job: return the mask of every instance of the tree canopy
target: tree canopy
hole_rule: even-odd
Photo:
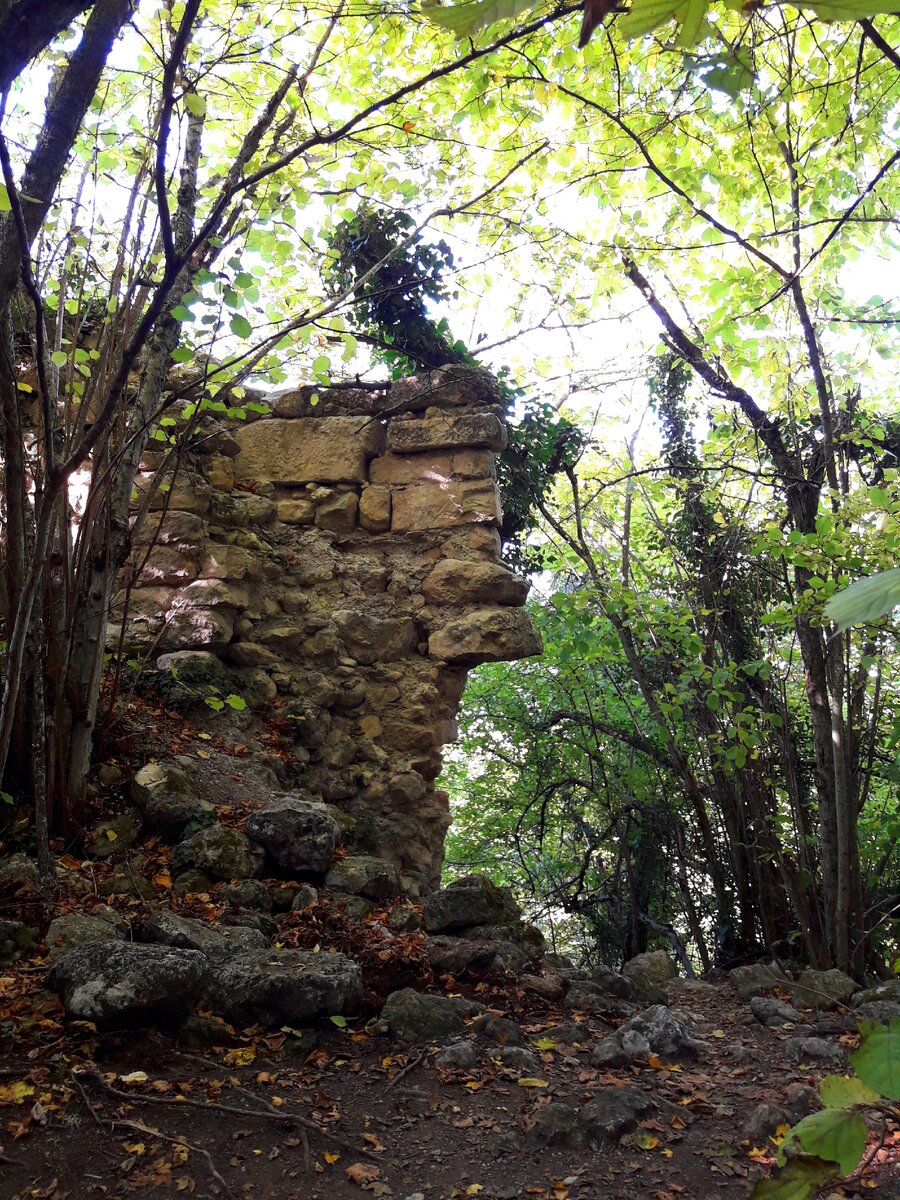
[[[242,415],[249,386],[378,376],[399,344],[373,335],[372,312],[385,328],[400,292],[441,326],[435,354],[456,350],[515,379],[526,464],[540,461],[539,518],[528,538],[549,646],[546,662],[482,672],[471,691],[465,756],[450,774],[460,813],[453,858],[470,863],[482,855],[547,911],[588,914],[591,935],[625,955],[662,926],[705,966],[726,937],[746,952],[794,933],[811,961],[860,971],[885,957],[898,840],[896,654],[892,623],[880,612],[860,628],[833,634],[822,606],[851,580],[897,565],[899,517],[896,298],[868,291],[865,273],[897,257],[898,20],[876,5],[633,5],[625,15],[591,4],[582,49],[574,43],[581,5],[476,4],[422,12],[349,0],[313,6],[247,0],[32,4],[0,6],[3,111],[0,266],[5,652],[0,747],[6,793],[31,805],[40,841],[54,828],[77,829],[100,707],[110,611],[131,552],[129,513],[135,476],[149,444],[170,456],[205,410]],[[561,454],[541,423],[560,410],[581,427],[577,453]],[[349,269],[342,257],[362,221],[392,234]],[[422,274],[368,287],[397,251],[397,238]],[[517,835],[499,849],[486,821]],[[434,21],[471,36],[459,46]]]

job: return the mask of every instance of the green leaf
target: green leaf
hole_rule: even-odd
[[[51,353],[50,358],[51,362],[57,367],[61,367],[65,366],[68,360],[68,356],[65,351],[57,350]]]
[[[252,334],[252,327],[246,317],[239,315],[235,315],[230,322],[230,330],[237,336],[244,338],[249,338]]]
[[[226,698],[226,703],[233,709],[237,711],[243,711],[247,707],[246,702],[242,697],[236,694],[229,694]]]
[[[849,1057],[850,1064],[865,1083],[881,1095],[892,1101],[900,1100],[900,1015],[893,1018],[889,1026],[859,1020],[859,1030],[862,1039],[860,1047]]]
[[[539,0],[471,0],[451,7],[439,7],[433,4],[423,4],[422,13],[429,21],[453,32],[457,39],[465,38],[498,21],[512,19],[536,5]]]
[[[205,702],[213,711],[218,712],[222,710],[225,706],[225,702],[214,696],[206,697]]]
[[[333,1015],[329,1017],[333,1024],[340,1028],[346,1027],[347,1023],[346,1018],[340,1015]]]
[[[847,1076],[827,1076],[820,1081],[819,1091],[823,1104],[828,1108],[849,1108],[855,1105],[864,1105],[877,1104],[881,1097],[861,1079]]]
[[[2,184],[0,184],[0,212],[7,212],[11,210],[11,204],[7,188]]]
[[[709,0],[688,0],[683,12],[679,12],[682,22],[676,44],[683,49],[690,50],[701,40],[706,22],[706,17],[709,7]]]
[[[635,0],[630,10],[617,20],[617,27],[624,36],[631,38],[637,38],[657,28],[672,19],[681,5],[681,0]]]
[[[900,604],[900,568],[895,568],[860,580],[833,596],[825,606],[825,616],[837,626],[837,632],[842,632],[851,626],[865,624],[887,614]]]
[[[207,108],[206,99],[193,92],[189,92],[184,95],[185,104],[190,113],[198,117],[205,116]]]
[[[818,0],[814,3],[807,3],[802,0],[792,0],[793,5],[799,9],[809,8],[824,21],[856,21],[882,14],[890,14],[897,11],[897,6],[889,0],[837,0],[833,3],[828,0]]]
[[[751,1200],[809,1200],[824,1184],[837,1176],[837,1163],[804,1156],[793,1158],[777,1171],[772,1177],[757,1184],[752,1194]]]
[[[862,1115],[855,1111],[841,1108],[828,1108],[821,1112],[811,1114],[803,1119],[789,1131],[781,1148],[781,1154],[790,1143],[798,1142],[808,1154],[837,1164],[841,1175],[849,1174],[859,1163],[865,1148],[868,1132],[868,1128]]]
[[[171,315],[176,321],[183,322],[191,321],[195,319],[190,310],[183,305],[179,305],[172,309]]]

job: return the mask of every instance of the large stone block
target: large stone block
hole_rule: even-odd
[[[267,480],[284,485],[297,485],[310,482],[333,483],[363,482],[366,477],[366,461],[383,451],[385,434],[383,426],[370,418],[334,416],[322,418],[266,419],[240,429],[235,433],[241,449],[235,463],[235,474],[242,479]]]
[[[504,405],[508,400],[494,376],[483,368],[457,364],[448,364],[432,371],[394,382],[388,395],[386,406],[387,410],[393,412],[421,411],[430,407],[453,407],[477,404],[491,404]]]
[[[486,479],[444,484],[426,483],[395,490],[393,494],[392,532],[401,534],[451,528],[460,524],[475,523],[499,524],[502,518],[499,496],[492,480]]]
[[[373,460],[369,468],[370,481],[374,484],[403,485],[422,482],[442,484],[458,479],[492,478],[495,473],[494,455],[488,450],[464,448],[450,453],[440,451],[412,454],[386,454]]]
[[[454,605],[489,603],[518,606],[524,605],[530,586],[529,581],[512,573],[500,564],[456,559],[444,559],[435,567],[424,581],[423,592],[427,603]]]
[[[379,533],[387,531],[390,527],[391,519],[391,494],[389,488],[381,486],[371,486],[362,491],[359,503],[359,523],[368,532]]]
[[[134,485],[138,502],[143,502],[148,492],[152,490],[149,505],[149,512],[187,512],[197,514],[203,514],[208,510],[212,493],[210,486],[202,477],[180,472],[173,481],[169,478],[164,479],[157,488],[155,473],[136,475]]]
[[[368,665],[381,661],[391,661],[408,657],[415,651],[418,641],[418,630],[412,618],[384,619],[353,610],[339,610],[333,614],[333,620],[350,656],[358,663]]]
[[[469,666],[492,661],[509,661],[540,654],[542,650],[541,640],[529,614],[518,608],[482,608],[464,614],[431,634],[428,645],[430,656],[455,665]]]
[[[499,452],[506,448],[507,440],[507,430],[505,425],[495,414],[474,412],[456,416],[448,414],[418,419],[394,420],[388,425],[388,447],[393,453],[402,454],[466,447],[479,448]]]

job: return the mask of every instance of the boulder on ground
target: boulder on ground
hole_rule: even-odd
[[[883,981],[872,987],[857,991],[851,1000],[851,1007],[856,1008],[868,1003],[886,1001],[900,1004],[900,978]]]
[[[603,1039],[594,1050],[592,1057],[594,1064],[608,1066],[624,1066],[644,1058],[650,1053],[672,1057],[696,1057],[700,1046],[665,1005],[654,1005],[630,1019],[613,1034]]]
[[[179,844],[173,853],[172,866],[174,871],[178,872],[192,867],[214,879],[225,881],[258,876],[263,870],[264,854],[261,848],[240,832],[217,824],[198,832]]]
[[[163,908],[152,915],[142,928],[144,940],[157,944],[201,951],[211,960],[246,950],[265,949],[268,945],[268,939],[256,929],[240,925],[228,925],[210,926],[196,919],[181,916]]]
[[[56,959],[74,948],[99,943],[123,942],[125,938],[125,924],[110,910],[108,915],[92,915],[80,913],[71,913],[54,919],[50,924],[44,939],[49,951],[51,959]]]
[[[491,941],[478,941],[444,935],[426,937],[424,944],[432,969],[436,975],[450,974],[457,975],[469,969],[482,970],[490,966],[495,960],[497,953],[497,944]]]
[[[227,904],[230,908],[258,910],[264,912],[270,912],[273,907],[273,900],[267,888],[261,881],[254,879],[241,879],[234,882],[222,885],[217,891],[217,899]]]
[[[73,948],[60,957],[49,972],[48,985],[59,994],[68,1016],[106,1026],[117,1025],[129,1026],[177,1021],[192,1011],[201,996],[209,974],[209,961],[198,951],[122,942],[97,943]]]
[[[105,859],[132,848],[137,842],[141,832],[142,822],[140,813],[135,810],[129,810],[95,825],[85,844],[85,851],[90,858]]]
[[[583,1148],[586,1140],[585,1130],[578,1123],[578,1111],[572,1106],[562,1102],[552,1102],[539,1108],[532,1114],[528,1133],[530,1138],[543,1146],[563,1146],[575,1149]]]
[[[130,785],[131,798],[142,811],[147,801],[154,792],[174,792],[186,795],[193,794],[194,788],[189,775],[181,766],[171,761],[149,762],[137,772]]]
[[[359,966],[343,954],[281,948],[277,949],[244,951],[213,963],[208,995],[210,1006],[236,1024],[243,1025],[257,1022],[271,1028],[313,1021],[322,1017],[352,1013],[357,1009],[362,997],[362,974]]]
[[[208,801],[189,793],[164,790],[153,790],[142,802],[142,811],[146,824],[167,841],[179,840],[215,823],[215,807]]]
[[[435,1057],[435,1063],[447,1069],[467,1071],[474,1067],[478,1061],[475,1049],[471,1043],[464,1041],[459,1041],[450,1044]]]
[[[792,985],[778,963],[774,962],[769,964],[757,963],[737,967],[729,972],[729,980],[735,988],[739,999],[747,1001],[751,998],[771,991],[775,988],[788,988]]]
[[[617,973],[607,965],[600,964],[591,971],[590,981],[601,988],[604,993],[625,1000],[635,999],[635,984],[634,979]]]
[[[580,1109],[577,1120],[579,1126],[591,1141],[598,1143],[604,1140],[615,1141],[636,1127],[639,1119],[650,1107],[650,1097],[638,1087],[626,1085],[621,1087],[609,1087],[604,1089],[591,1101]]]
[[[405,988],[390,994],[382,1010],[381,1017],[391,1035],[398,1040],[409,1043],[424,1042],[453,1037],[463,1032],[466,1027],[465,1018],[485,1011],[484,1005],[457,997],[446,997],[423,994],[411,988]]]
[[[265,808],[250,815],[246,823],[247,834],[265,848],[271,859],[281,867],[296,871],[325,872],[333,864],[339,831],[335,821],[325,806],[298,796],[287,795],[270,802]]]
[[[795,1007],[803,1009],[826,1009],[835,1008],[848,1003],[853,995],[858,991],[858,984],[848,975],[837,969],[822,971],[807,969],[801,973],[800,977],[793,989],[792,998]]]
[[[362,896],[374,901],[382,901],[397,897],[401,890],[399,877],[395,866],[386,860],[377,857],[357,855],[346,857],[335,862],[325,877],[325,886],[339,891]]]
[[[772,997],[754,996],[750,998],[750,1006],[754,1016],[761,1024],[770,1027],[775,1027],[787,1023],[799,1023],[802,1019],[800,1013],[791,1005]]]
[[[799,1036],[789,1038],[784,1042],[783,1047],[785,1053],[789,1058],[799,1062],[823,1061],[830,1062],[841,1062],[844,1056],[842,1049],[837,1045],[821,1037]]]
[[[622,974],[633,983],[634,997],[638,1002],[659,1005],[665,1004],[667,998],[665,984],[671,979],[677,978],[677,968],[666,950],[657,950],[638,955],[624,964]]]
[[[754,1109],[742,1127],[742,1137],[756,1146],[764,1144],[766,1140],[775,1134],[779,1126],[792,1124],[785,1109],[780,1106],[767,1102],[763,1102]]]
[[[520,919],[519,909],[508,890],[497,886],[482,875],[469,875],[433,893],[426,899],[424,907],[424,926],[429,933],[436,933],[473,926],[496,924],[518,923]]]

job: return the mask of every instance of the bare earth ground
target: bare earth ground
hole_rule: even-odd
[[[672,1004],[693,1014],[709,1046],[698,1061],[601,1072],[590,1065],[590,1046],[610,1028],[592,1016],[584,1020],[584,1043],[540,1050],[541,1074],[523,1081],[519,1073],[480,1063],[472,1072],[442,1071],[433,1061],[436,1048],[403,1049],[368,1028],[325,1028],[315,1049],[288,1033],[221,1032],[224,1045],[188,1050],[161,1033],[97,1035],[90,1026],[62,1023],[55,1001],[37,987],[37,972],[32,987],[15,1001],[0,1062],[0,1086],[26,1085],[21,1102],[3,1107],[0,1196],[22,1200],[117,1196],[156,1197],[182,1192],[200,1197],[264,1197],[273,1200],[363,1200],[362,1194],[436,1200],[461,1197],[631,1200],[746,1196],[775,1155],[772,1141],[756,1146],[740,1140],[742,1123],[761,1101],[777,1101],[792,1082],[815,1083],[823,1070],[785,1061],[781,1045],[791,1032],[747,1022],[748,1010],[724,984],[711,992],[677,988]],[[648,1088],[655,1104],[636,1130],[601,1152],[538,1145],[528,1131],[538,1107],[554,1099],[579,1104],[626,1082]],[[900,1192],[900,1131],[890,1127],[862,1178],[830,1192],[831,1196],[895,1198]],[[531,1010],[512,987],[505,1013],[518,1019],[530,1039],[571,1013]]]
[[[279,924],[281,944],[342,949],[363,964],[366,1015],[341,1027],[327,1021],[315,1031],[236,1030],[208,1016],[189,1042],[163,1032],[98,1033],[92,1025],[66,1020],[56,997],[45,990],[46,950],[0,977],[0,1200],[75,1200],[122,1196],[157,1198],[177,1194],[269,1200],[365,1200],[365,1193],[405,1200],[666,1200],[745,1197],[774,1162],[775,1143],[743,1141],[743,1125],[760,1102],[779,1103],[791,1083],[811,1084],[838,1067],[789,1062],[784,1045],[794,1030],[760,1026],[729,985],[673,984],[669,1002],[704,1046],[697,1060],[649,1062],[619,1071],[595,1068],[590,1050],[622,1020],[579,1014],[553,1006],[506,975],[433,982],[418,935],[401,935],[392,959],[372,927],[346,925],[320,904],[300,916],[289,913]],[[403,1048],[379,1031],[375,1016],[389,991],[405,986],[464,994],[517,1021],[541,1061],[537,1073],[500,1068],[482,1054],[471,1071],[446,1070],[435,1061],[440,1046]],[[197,758],[220,822],[239,826],[255,791],[253,756],[282,754],[278,731],[201,729],[169,714],[148,709],[144,734],[122,752],[123,775],[155,745]],[[212,895],[175,897],[168,865],[170,849],[151,837],[135,848],[152,898],[100,894],[104,880],[122,865],[81,861],[61,853],[56,912],[89,912],[92,904],[110,904],[126,918],[146,916],[154,904],[216,922],[226,910]],[[539,1144],[533,1128],[539,1108],[557,1100],[578,1106],[625,1084],[645,1089],[653,1103],[638,1126],[601,1150]],[[868,1164],[859,1177],[827,1195],[885,1200],[900,1196],[900,1130],[889,1122],[869,1141]],[[543,1031],[572,1019],[582,1022],[580,1042],[550,1044]],[[857,1039],[828,1016],[829,1040],[849,1051]],[[97,798],[97,815],[117,809],[115,788]]]

